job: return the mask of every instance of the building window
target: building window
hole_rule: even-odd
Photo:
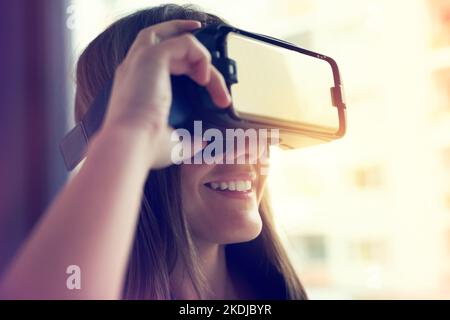
[[[325,263],[327,259],[327,246],[325,237],[322,235],[306,235],[304,236],[300,236],[295,239],[294,244],[296,250],[304,262],[308,264],[311,263],[315,264],[318,263]]]
[[[379,263],[385,261],[386,255],[386,250],[385,245],[383,242],[375,240],[356,240],[350,243],[350,256],[353,261],[366,264]]]
[[[354,172],[354,184],[360,189],[376,188],[382,185],[382,171],[380,166],[374,166],[370,166],[357,168]]]

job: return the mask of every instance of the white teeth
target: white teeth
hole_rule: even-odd
[[[212,182],[211,185],[211,187],[215,190],[219,188],[220,186],[220,184],[216,182]]]
[[[236,184],[236,190],[239,191],[243,191],[247,190],[245,188],[245,182],[241,180],[239,181],[237,181]]]
[[[208,185],[214,190],[219,190],[217,189],[224,190],[234,191],[245,192],[251,190],[252,186],[252,182],[249,180],[237,180],[239,181],[218,182],[212,182]]]

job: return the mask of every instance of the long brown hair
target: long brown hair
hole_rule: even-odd
[[[179,166],[171,166],[165,169],[151,171],[145,186],[141,211],[127,273],[123,296],[127,299],[171,299],[170,277],[177,258],[181,260],[200,298],[204,297],[208,287],[199,267],[195,248],[189,231],[188,224],[182,212]],[[122,61],[139,31],[146,27],[173,19],[188,19],[200,21],[204,26],[214,23],[226,23],[223,19],[200,10],[190,5],[181,6],[169,4],[139,11],[115,22],[89,44],[78,60],[77,71],[75,105],[75,119],[80,121],[94,99],[109,79],[113,78],[115,69]],[[241,274],[248,278],[261,299],[307,299],[306,294],[275,231],[267,196],[264,195],[259,209],[263,224],[262,231],[256,239],[245,243],[234,244],[226,246],[227,263],[232,264],[238,260]]]

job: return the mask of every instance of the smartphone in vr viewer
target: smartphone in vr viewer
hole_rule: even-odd
[[[172,101],[168,122],[172,128],[192,128],[193,121],[200,120],[205,121],[210,126],[224,128],[262,128],[279,130],[279,145],[284,148],[294,149],[327,142],[340,138],[346,133],[346,106],[343,87],[337,63],[330,57],[298,47],[290,43],[264,35],[249,32],[223,24],[216,24],[193,31],[196,37],[211,53],[213,65],[222,73],[232,98],[232,105],[225,109],[216,108],[206,89],[184,75],[171,77]],[[80,123],[66,135],[60,146],[67,169],[71,170],[84,158],[89,139],[101,126],[110,97],[113,79],[111,79],[96,99]]]

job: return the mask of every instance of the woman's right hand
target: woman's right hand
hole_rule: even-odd
[[[172,97],[170,75],[186,75],[200,85],[205,86],[215,104],[219,107],[226,107],[230,105],[231,98],[222,75],[211,63],[211,56],[209,52],[190,32],[202,26],[200,22],[191,20],[173,20],[148,27],[140,31],[123,62],[116,69],[111,98],[103,126],[100,132],[107,135],[113,131],[125,130],[132,137],[134,133],[141,135],[144,131],[149,138],[148,159],[149,168],[161,168],[171,164],[170,157],[171,147],[174,143],[170,138],[172,130],[168,127],[168,118]]]

